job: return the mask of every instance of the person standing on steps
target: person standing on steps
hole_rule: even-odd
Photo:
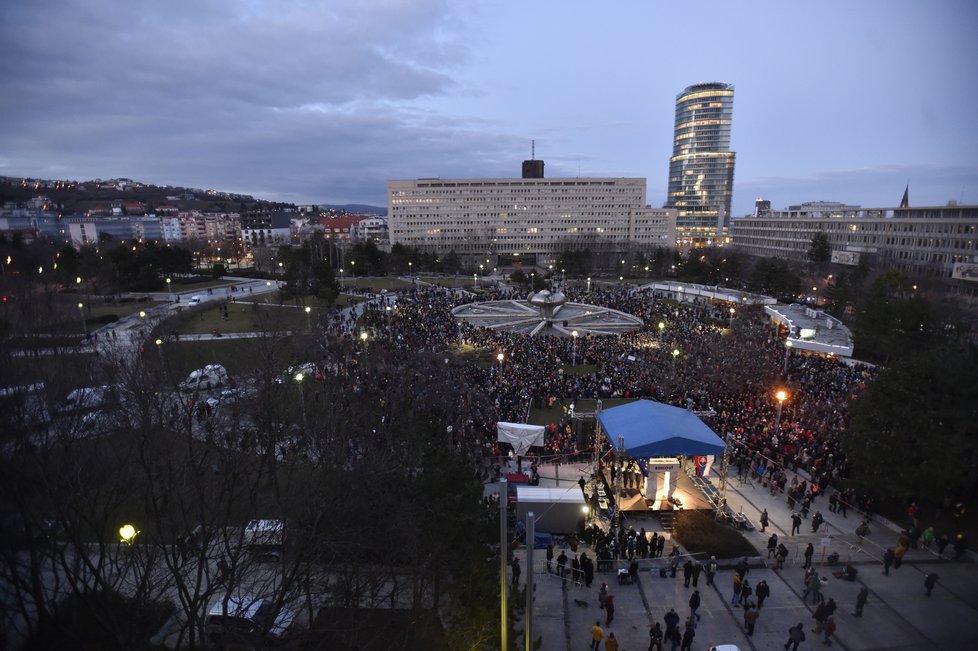
[[[765,508],[760,515],[760,521],[761,527],[760,532],[763,533],[765,532],[766,528],[769,524],[769,518],[768,513]]]
[[[776,553],[776,549],[778,544],[778,538],[777,534],[772,534],[767,542],[768,558],[770,558]]]

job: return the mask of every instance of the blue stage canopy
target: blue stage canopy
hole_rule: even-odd
[[[689,410],[647,400],[641,400],[600,411],[597,416],[603,431],[613,445],[617,445],[620,437],[624,437],[626,455],[637,458],[706,455],[721,455],[724,448],[724,441]]]

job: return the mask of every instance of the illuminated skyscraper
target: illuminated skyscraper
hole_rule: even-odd
[[[735,160],[735,153],[730,150],[730,141],[734,86],[726,83],[704,83],[687,87],[676,99],[674,149],[670,161],[667,207],[677,208],[677,238],[681,243],[705,244],[726,240],[725,229],[729,225]]]

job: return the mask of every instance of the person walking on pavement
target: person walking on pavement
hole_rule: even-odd
[[[746,632],[748,636],[753,636],[755,628],[755,626],[760,614],[758,609],[754,607],[754,603],[749,603],[744,614],[744,619]]]
[[[707,586],[714,586],[714,578],[716,574],[718,567],[716,560],[716,555],[711,556],[710,562],[707,564],[706,569]]]
[[[608,592],[608,587],[606,582],[602,582],[598,592],[598,600],[600,609],[604,609]]]
[[[699,621],[700,620],[700,616],[697,611],[701,604],[701,598],[698,590],[694,590],[691,596],[689,601],[689,605],[691,612],[691,617],[695,616],[696,620]]]
[[[756,587],[755,592],[757,599],[757,610],[761,609],[765,600],[770,596],[770,588],[766,581],[767,580],[761,580]]]
[[[925,593],[929,598],[934,587],[939,580],[939,576],[935,573],[928,573],[924,580]]]
[[[882,573],[885,575],[889,575],[889,570],[895,559],[895,555],[892,548],[887,548],[884,553],[882,559],[884,569]]]
[[[692,559],[687,559],[683,566],[684,587],[689,588],[692,579],[693,569],[693,563]]]
[[[827,645],[831,646],[832,642],[831,637],[835,634],[836,630],[836,623],[833,617],[829,616],[826,620],[823,631],[824,634],[823,645]]]
[[[693,639],[695,638],[695,627],[688,624],[682,636],[680,651],[691,651]]]
[[[614,618],[614,613],[615,609],[614,602],[614,597],[612,594],[608,594],[605,599],[606,621],[605,625],[606,627],[610,625]]]
[[[800,643],[805,641],[806,637],[803,629],[804,627],[802,623],[800,623],[788,629],[789,636],[788,641],[784,644],[784,649],[787,650],[791,647],[790,651],[797,651]]]
[[[651,628],[649,632],[650,640],[648,651],[662,651],[663,632],[659,623],[657,621]]]
[[[869,590],[867,587],[863,586],[857,595],[853,616],[858,617],[862,617],[864,607],[868,599]]]
[[[601,642],[604,637],[604,632],[600,625],[600,621],[596,621],[595,625],[591,629],[592,640],[591,645],[591,651],[599,651]]]
[[[618,651],[618,641],[613,632],[610,632],[608,638],[605,642],[605,651]]]
[[[735,605],[739,602],[742,585],[742,580],[740,574],[736,573],[732,576],[733,586],[733,595],[731,600],[731,604]]]
[[[514,554],[511,561],[512,575],[512,586],[518,586],[521,574],[521,568],[518,557]]]
[[[692,572],[692,585],[694,588],[698,587],[698,583],[699,577],[703,569],[702,565],[698,561],[694,561]]]
[[[812,519],[811,526],[812,524],[812,533],[817,533],[819,528],[824,521],[824,519],[820,511],[816,511]]]
[[[752,588],[749,583],[746,579],[744,579],[741,586],[740,603],[742,606],[746,607],[749,602],[749,599],[753,592]]]
[[[772,534],[767,542],[768,558],[775,554],[778,543],[778,538],[777,534]]]
[[[802,521],[801,516],[797,513],[792,513],[791,518],[792,524],[791,535],[799,534]]]
[[[807,546],[804,553],[805,562],[802,568],[808,568],[812,566],[812,560],[814,552],[814,545],[810,542]]]
[[[760,521],[761,527],[760,532],[763,533],[765,532],[766,528],[769,524],[769,518],[768,513],[765,508],[760,515]]]
[[[812,632],[816,634],[821,634],[825,622],[829,615],[827,603],[821,602],[817,607],[812,616],[815,620],[815,624]]]

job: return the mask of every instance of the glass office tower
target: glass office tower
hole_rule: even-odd
[[[677,96],[673,153],[670,162],[670,171],[666,207],[677,209],[677,241],[681,244],[703,245],[726,242],[731,206],[735,158],[735,152],[730,151],[730,141],[734,86],[726,83],[704,83],[690,86]]]

